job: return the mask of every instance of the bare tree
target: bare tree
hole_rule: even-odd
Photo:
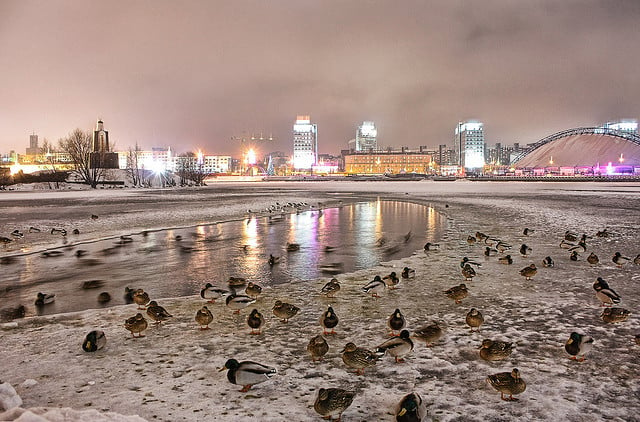
[[[140,168],[139,158],[141,149],[136,141],[135,147],[132,149],[130,146],[127,155],[127,164],[126,171],[131,180],[134,186],[141,186],[144,178]]]
[[[183,186],[189,184],[189,181],[193,182],[196,186],[204,185],[204,180],[208,175],[204,170],[204,165],[199,160],[198,156],[192,152],[187,152],[189,153],[181,154],[178,158],[176,172],[180,179],[180,185]]]
[[[76,128],[65,138],[59,140],[59,147],[61,151],[68,154],[73,162],[74,168],[73,173],[85,183],[90,185],[92,188],[96,188],[98,183],[104,178],[105,169],[96,163],[92,163],[92,156],[95,161],[97,156],[92,150],[92,134],[89,132],[84,132],[80,129]]]

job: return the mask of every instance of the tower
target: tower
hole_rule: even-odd
[[[105,131],[102,119],[97,121],[96,129],[93,136],[93,152],[110,152],[109,143],[108,131]]]
[[[466,122],[459,122],[455,130],[454,148],[459,166],[466,170],[481,169],[485,163],[484,156],[485,144],[483,128],[483,123],[475,121],[468,121]]]
[[[309,115],[298,115],[293,128],[293,165],[294,169],[303,170],[310,170],[316,163],[318,151],[317,136],[317,124],[311,124]]]
[[[102,120],[98,120],[93,136],[93,147],[90,156],[90,168],[107,168],[114,169],[119,167],[118,158],[118,154],[110,151],[108,131],[104,131],[104,126]]]
[[[38,141],[38,135],[34,133],[34,134],[30,135],[29,143],[29,147],[26,150],[26,154],[29,155],[37,155],[40,151],[39,152]]]
[[[377,150],[378,147],[377,142],[377,130],[373,121],[364,121],[362,125],[357,128],[355,141],[356,139],[355,148],[355,152],[368,152]]]

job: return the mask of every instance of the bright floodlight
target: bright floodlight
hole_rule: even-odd
[[[251,165],[255,165],[256,163],[256,154],[254,150],[253,149],[249,149],[246,156],[247,164]]]

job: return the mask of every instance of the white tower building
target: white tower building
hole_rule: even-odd
[[[484,158],[485,142],[483,128],[483,123],[475,121],[468,121],[466,122],[459,122],[455,130],[455,135],[454,148],[459,165],[466,170],[475,170],[482,169],[485,163]]]
[[[317,124],[312,124],[309,116],[298,115],[293,128],[293,141],[294,145],[293,158],[293,168],[299,170],[310,170],[316,163],[318,151],[317,136]]]

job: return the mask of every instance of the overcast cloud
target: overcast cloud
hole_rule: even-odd
[[[364,120],[375,120],[383,146],[451,145],[456,122],[474,118],[484,122],[487,143],[529,143],[562,129],[599,124],[611,119],[638,118],[639,91],[640,2],[612,0],[352,1],[343,0],[117,1],[0,0],[0,152],[25,151],[30,132],[54,142],[77,127],[91,131],[100,117],[118,149],[125,149],[137,142],[144,148],[170,145],[180,153],[202,147],[207,153],[239,155],[239,147],[230,138],[261,131],[277,138],[263,150],[292,152],[291,128],[297,114],[309,114],[318,127],[320,153],[339,153],[354,136],[356,127]]]

